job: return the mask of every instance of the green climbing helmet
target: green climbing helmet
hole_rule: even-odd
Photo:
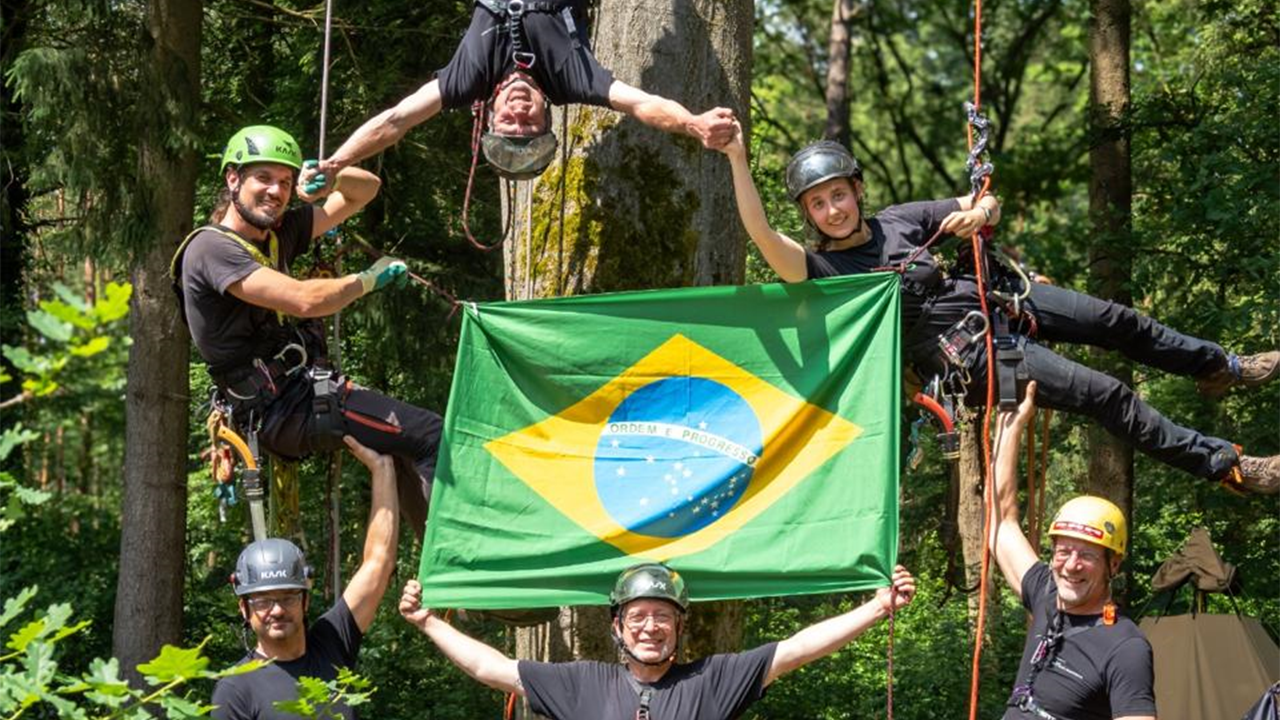
[[[689,594],[682,577],[675,571],[661,563],[644,563],[627,568],[618,576],[613,590],[610,594],[610,606],[614,615],[618,614],[623,606],[635,600],[644,599],[665,600],[677,606],[682,613],[687,611],[689,603]]]
[[[268,162],[282,164],[297,170],[301,169],[303,158],[297,143],[290,134],[274,126],[256,125],[243,128],[233,135],[228,142],[224,151],[220,170],[224,172],[228,165],[242,165],[260,162]]]

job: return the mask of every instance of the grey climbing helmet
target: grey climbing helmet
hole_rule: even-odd
[[[785,179],[788,194],[792,201],[798,201],[804,192],[828,180],[839,177],[860,181],[863,177],[860,165],[850,152],[837,142],[824,140],[812,143],[795,154],[788,163]]]
[[[554,157],[558,143],[555,134],[549,131],[542,134],[531,136],[514,136],[486,133],[482,136],[481,144],[485,157],[499,175],[509,180],[527,180],[537,177],[546,169]]]
[[[660,563],[643,563],[624,570],[616,579],[614,588],[610,594],[610,603],[612,614],[617,615],[622,607],[635,600],[644,599],[664,600],[675,604],[681,612],[686,612],[689,604],[689,594],[684,581],[679,573]]]
[[[237,560],[236,569],[231,579],[235,592],[238,596],[275,590],[290,589],[309,590],[312,572],[301,550],[290,541],[278,538],[270,538],[251,543],[242,552]]]

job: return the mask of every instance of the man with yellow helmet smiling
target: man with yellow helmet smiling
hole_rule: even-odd
[[[1156,714],[1151,646],[1131,619],[1118,615],[1111,594],[1111,580],[1118,571],[1127,543],[1127,526],[1123,512],[1107,499],[1080,495],[1062,505],[1049,528],[1053,548],[1049,564],[1042,561],[1021,530],[1017,498],[1019,445],[1022,432],[1033,415],[1035,386],[1031,383],[1017,412],[1001,414],[995,464],[995,487],[999,514],[991,537],[992,549],[1004,577],[1033,618],[1004,720],[1113,720],[1154,720]]]

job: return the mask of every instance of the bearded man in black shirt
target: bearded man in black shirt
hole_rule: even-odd
[[[1280,377],[1280,351],[1247,356],[1232,355],[1215,343],[1182,334],[1125,306],[1040,282],[1027,281],[1016,286],[1027,293],[1016,313],[994,302],[989,329],[971,264],[947,273],[936,252],[954,237],[967,237],[1000,220],[999,202],[991,195],[906,203],[885,208],[872,217],[863,215],[862,200],[865,189],[861,166],[843,146],[831,141],[814,142],[794,155],[786,170],[786,186],[817,242],[812,249],[771,228],[751,176],[740,128],[722,150],[730,161],[740,216],[749,235],[773,270],[787,283],[896,268],[902,272],[903,361],[922,379],[940,378],[962,402],[976,408],[985,404],[987,364],[983,335],[989,331],[1018,349],[1020,371],[1039,384],[1042,404],[1047,408],[1085,415],[1155,459],[1202,478],[1262,494],[1280,493],[1280,456],[1244,455],[1230,442],[1176,424],[1153,408],[1121,381],[1051,351],[1043,342],[1087,344],[1117,351],[1136,361],[1168,372],[1193,377],[1206,395],[1219,395],[1232,385],[1257,386]],[[1003,318],[1008,333],[996,332],[994,324]],[[968,346],[939,341],[954,335]]]
[[[612,108],[666,132],[687,134],[710,148],[718,148],[733,136],[733,111],[718,107],[696,116],[678,102],[645,92],[618,80],[597,61],[586,39],[585,0],[477,0],[468,30],[449,64],[434,78],[396,105],[363,124],[321,167],[325,178],[396,143],[407,131],[445,109],[462,108],[474,102],[484,103],[487,131],[481,140],[485,155],[498,173],[510,179],[525,179],[540,175],[554,156],[557,141],[550,128],[550,104],[587,104]]]
[[[1111,596],[1111,578],[1117,573],[1126,549],[1127,525],[1121,509],[1101,497],[1081,496],[1064,503],[1048,529],[1053,545],[1050,563],[1042,562],[1021,530],[1017,497],[1020,436],[1034,414],[1035,383],[1031,383],[1017,412],[1001,413],[995,471],[996,495],[1000,518],[991,539],[992,551],[1005,579],[1033,618],[1004,720],[1042,720],[1047,717],[1077,720],[1156,720],[1151,645],[1132,620],[1119,614]]]
[[[421,587],[416,580],[408,581],[399,606],[404,618],[427,635],[452,662],[477,681],[504,692],[513,692],[527,698],[535,712],[555,720],[630,720],[649,717],[688,720],[730,720],[741,716],[778,677],[838,650],[891,612],[910,603],[915,593],[914,579],[901,565],[893,571],[892,589],[882,587],[870,601],[847,613],[817,623],[784,640],[740,653],[719,654],[682,664],[675,659],[689,606],[689,593],[680,574],[660,563],[643,563],[621,572],[610,595],[613,635],[623,660],[622,664],[590,661],[548,663],[511,659],[499,651],[456,630],[430,610],[421,607]]]
[[[296,700],[298,678],[311,677],[326,681],[337,678],[340,668],[354,667],[364,635],[372,623],[395,566],[398,533],[395,471],[391,458],[368,449],[348,435],[345,441],[352,454],[370,470],[371,506],[361,563],[333,607],[308,626],[307,616],[312,578],[302,552],[288,540],[272,538],[251,543],[240,555],[232,581],[246,628],[251,629],[256,642],[240,663],[256,659],[273,661],[261,669],[220,679],[214,688],[212,717],[218,720],[285,720],[298,716],[276,709],[276,702]],[[343,720],[356,720],[355,711],[344,704],[334,710]]]

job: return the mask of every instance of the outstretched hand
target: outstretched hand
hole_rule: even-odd
[[[707,149],[720,149],[733,140],[738,125],[732,110],[727,108],[717,107],[693,118],[689,123],[688,128],[689,134],[700,140]]]
[[[371,473],[385,472],[394,474],[395,470],[393,458],[389,455],[384,454],[363,445],[351,435],[344,435],[343,439],[352,455],[368,468]]]
[[[894,570],[892,578],[892,588],[897,593],[891,592],[891,588],[881,588],[876,591],[876,598],[886,612],[904,607],[910,604],[913,600],[916,588],[913,576],[902,566],[898,565]]]
[[[741,123],[735,119],[733,122],[733,133],[728,142],[717,148],[721,152],[730,157],[741,156],[745,156],[746,150]]]
[[[296,191],[299,198],[305,202],[314,202],[328,195],[334,188],[332,178],[336,177],[336,173],[324,173],[318,160],[306,160],[298,176]]]
[[[405,584],[399,604],[399,612],[407,622],[421,630],[425,631],[427,622],[433,615],[432,611],[421,606],[422,587],[416,579],[411,579]]]

